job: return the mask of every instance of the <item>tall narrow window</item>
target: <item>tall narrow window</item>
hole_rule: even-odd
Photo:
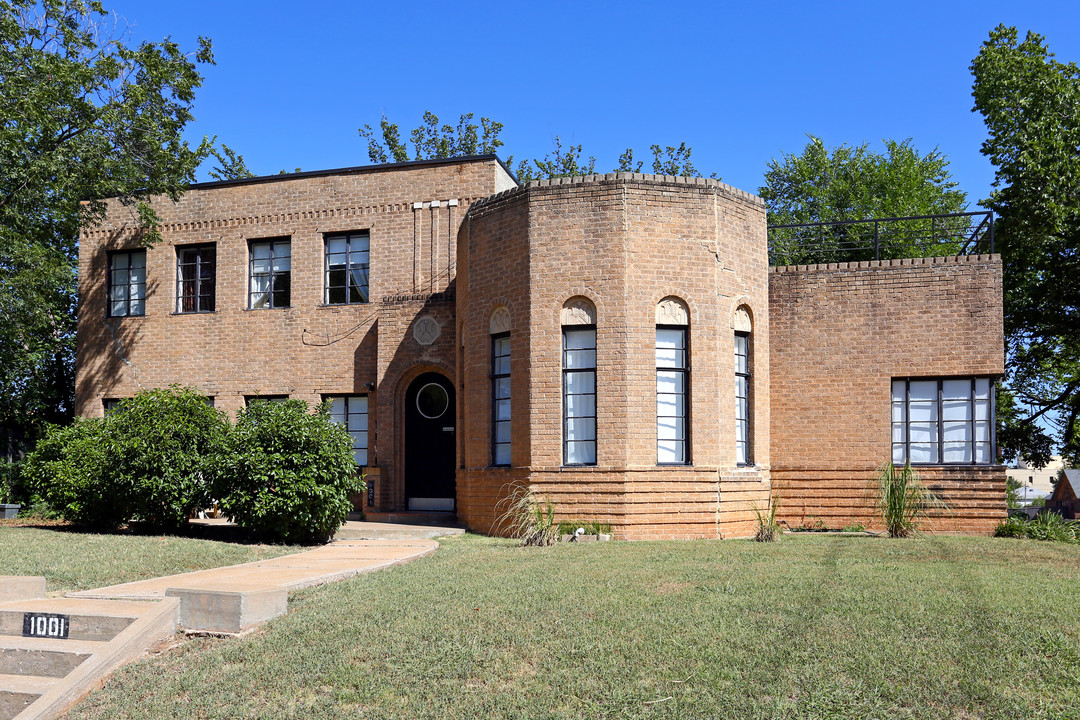
[[[213,312],[215,308],[216,247],[213,243],[204,245],[182,246],[177,248],[177,313]]]
[[[327,235],[325,239],[325,294],[324,303],[329,304],[355,304],[369,302],[369,235],[367,231],[342,234]]]
[[[685,464],[689,463],[688,440],[688,406],[689,374],[686,327],[657,326],[656,331],[656,345],[657,459],[658,464]]]
[[[892,455],[894,464],[909,462],[915,464],[990,464],[993,457],[993,425],[994,413],[992,391],[993,381],[987,377],[945,379],[896,379],[892,384]]]
[[[137,316],[144,315],[146,278],[145,274],[146,256],[145,250],[135,250],[109,254],[108,297],[108,317]]]
[[[290,307],[291,263],[291,244],[288,239],[252,242],[250,246],[249,271],[250,280],[249,293],[249,309],[279,308]]]
[[[511,390],[510,367],[510,333],[492,334],[492,416],[493,466],[507,466],[511,464]]]
[[[596,465],[596,327],[563,327],[564,346],[563,358],[564,432],[564,463],[568,465]]]
[[[750,465],[752,461],[750,435],[750,375],[749,352],[749,333],[743,332],[735,332],[735,378],[736,412],[736,460],[738,465]]]
[[[323,400],[330,403],[330,420],[344,426],[352,439],[352,448],[355,462],[361,466],[366,466],[368,462],[368,397],[364,395],[326,395]]]

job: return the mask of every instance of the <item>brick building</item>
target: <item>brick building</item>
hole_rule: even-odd
[[[520,187],[497,158],[484,156],[196,184],[178,202],[156,201],[164,241],[143,250],[130,212],[115,203],[105,223],[81,236],[77,413],[92,417],[138,389],[180,383],[199,388],[231,414],[256,397],[330,401],[334,417],[347,425],[369,480],[367,512],[445,511],[481,532],[493,531],[500,501],[514,484],[528,484],[555,502],[560,518],[610,523],[623,538],[727,537],[749,534],[754,511],[779,492],[781,514],[790,524],[873,522],[867,484],[883,461],[911,459],[951,506],[936,522],[940,530],[986,532],[1004,515],[1004,471],[994,463],[991,387],[1002,371],[1001,267],[998,257],[985,255],[779,268],[769,268],[764,205],[758,198],[715,181],[624,173],[543,181]]]

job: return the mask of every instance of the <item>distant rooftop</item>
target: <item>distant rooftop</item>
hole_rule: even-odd
[[[451,158],[407,161],[403,162],[366,165],[322,170],[294,172],[198,183],[190,184],[188,189],[203,189],[293,180],[299,179],[340,175],[395,171],[423,167],[469,163],[473,162],[496,161],[516,183],[517,178],[497,155],[493,154],[472,156],[463,156]]]

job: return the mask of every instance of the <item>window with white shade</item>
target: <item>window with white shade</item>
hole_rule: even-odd
[[[750,353],[749,332],[736,332],[734,337],[735,343],[736,437],[736,463],[741,466],[750,465],[752,461],[750,434]]]
[[[325,236],[325,292],[324,301],[327,305],[368,303],[369,299],[369,234],[365,231],[329,235]]]
[[[657,383],[657,464],[689,464],[688,419],[689,371],[686,327],[657,326],[655,351]]]
[[[991,464],[994,456],[994,421],[993,380],[987,377],[974,378],[896,379],[892,380],[892,460],[894,464]]]
[[[330,404],[330,421],[343,425],[352,439],[352,447],[354,459],[357,465],[364,466],[368,465],[368,397],[364,395],[326,395],[322,399]]]
[[[597,460],[596,439],[596,326],[563,326],[563,398],[564,432],[564,465],[595,465]]]
[[[250,281],[249,294],[249,309],[282,308],[290,306],[291,264],[291,243],[287,238],[269,241],[253,241],[250,245],[249,270]]]
[[[114,252],[109,255],[108,295],[107,316],[112,317],[135,316],[144,315],[145,307],[146,277],[146,250],[135,250],[134,251]]]

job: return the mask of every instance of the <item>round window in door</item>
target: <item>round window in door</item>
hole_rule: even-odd
[[[449,397],[447,391],[440,383],[430,382],[423,386],[417,393],[416,401],[417,409],[424,418],[431,419],[438,419],[444,415],[449,406]]]
[[[429,372],[420,375],[407,386],[404,399],[405,428],[404,457],[405,490],[408,510],[417,511],[453,511],[455,507],[455,470],[456,464],[455,421],[456,417],[455,390],[450,380],[438,373]]]

